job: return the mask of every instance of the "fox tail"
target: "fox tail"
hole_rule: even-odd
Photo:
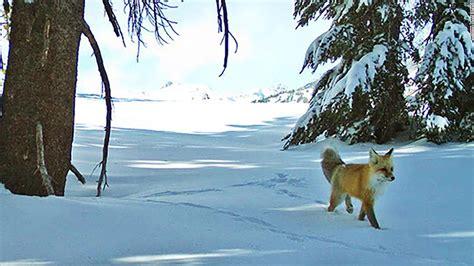
[[[324,149],[323,150],[321,154],[322,161],[321,162],[322,169],[325,176],[329,183],[331,183],[331,179],[334,172],[337,166],[345,164],[342,160],[336,149],[333,147],[328,147]]]

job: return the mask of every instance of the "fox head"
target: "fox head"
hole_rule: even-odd
[[[369,154],[369,165],[379,177],[383,179],[383,181],[394,181],[395,177],[393,173],[394,169],[393,162],[393,155],[392,157],[393,148],[392,148],[384,155],[379,155],[374,149],[370,149]]]

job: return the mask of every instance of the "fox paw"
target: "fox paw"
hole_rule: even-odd
[[[352,214],[354,210],[353,206],[348,206],[347,208],[346,206],[346,211],[350,214]]]

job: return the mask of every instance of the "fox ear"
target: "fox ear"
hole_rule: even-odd
[[[384,155],[389,156],[391,156],[394,149],[392,148]]]
[[[379,155],[378,154],[372,147],[369,152],[370,163],[371,162],[375,164],[379,163],[378,162]]]

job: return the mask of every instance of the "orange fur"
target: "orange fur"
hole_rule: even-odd
[[[386,185],[395,179],[393,175],[393,169],[392,148],[387,154],[380,156],[373,150],[370,151],[370,158],[368,164],[345,164],[334,150],[331,149],[323,151],[323,162],[322,160],[323,171],[330,182],[332,189],[328,211],[334,211],[337,206],[345,199],[348,212],[352,213],[352,205],[350,200],[350,196],[354,197],[362,201],[362,206],[358,219],[363,220],[367,216],[371,225],[378,229],[380,228],[373,209],[375,200],[384,192]]]

